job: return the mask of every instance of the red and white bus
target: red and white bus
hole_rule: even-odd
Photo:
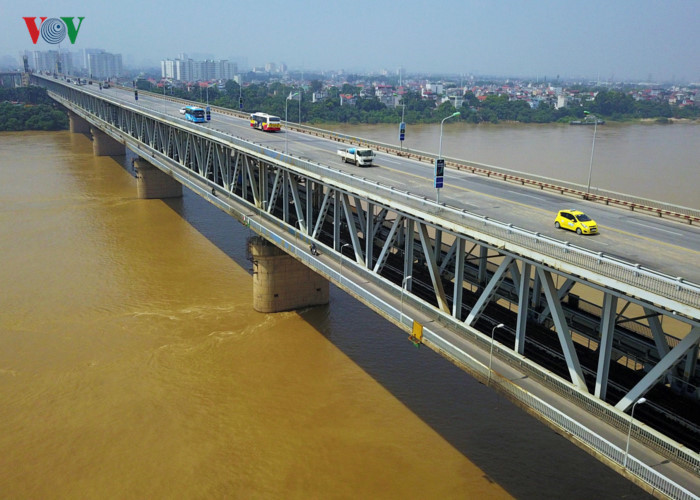
[[[250,123],[251,127],[256,128],[260,130],[267,131],[280,131],[281,127],[281,121],[279,117],[263,113],[256,112],[250,115]]]

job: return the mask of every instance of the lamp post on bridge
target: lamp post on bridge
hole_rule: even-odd
[[[590,159],[588,179],[586,193],[586,199],[588,199],[590,193],[590,189],[592,172],[592,168],[594,153],[598,118],[594,114],[594,131],[592,145],[591,155]],[[585,115],[589,115],[589,111],[584,111]]]
[[[643,397],[637,400],[633,405],[631,411],[629,427],[627,439],[625,452],[623,462],[623,468],[627,469],[627,462],[628,458],[632,426],[634,418],[633,417],[635,408],[637,404],[644,404],[647,400]]]
[[[436,202],[439,206],[439,190],[443,187],[444,165],[444,161],[442,158],[442,146],[443,126],[445,121],[454,117],[460,116],[460,112],[456,112],[446,117],[441,121],[440,132],[439,152],[438,157],[435,162],[435,174]]]
[[[288,114],[288,101],[295,97],[298,93],[299,92],[292,94],[291,94],[286,98],[285,103],[285,154],[289,153],[288,152],[288,122],[287,118]]]
[[[500,323],[493,328],[491,334],[491,342],[489,358],[488,371],[487,387],[490,386],[491,371],[493,351],[494,338],[495,330],[500,328],[504,328],[506,326],[502,323]]]

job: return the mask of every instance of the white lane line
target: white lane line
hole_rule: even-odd
[[[539,200],[541,200],[541,197],[533,195],[527,194],[522,193],[517,191],[511,190],[509,190],[507,191],[518,195],[521,196],[533,198]]]
[[[386,182],[390,185],[393,185],[396,181],[396,179],[389,178],[384,176],[378,175],[377,178],[380,179],[384,180]]]
[[[627,221],[627,223],[636,224],[634,225],[642,226],[648,229],[655,230],[667,233],[678,236],[683,236],[683,233],[680,233],[660,228],[647,224],[634,221]]]

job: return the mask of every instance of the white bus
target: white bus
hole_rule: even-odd
[[[250,115],[250,123],[251,127],[261,130],[266,131],[280,131],[281,127],[281,121],[279,117],[271,115],[264,113],[257,112]]]

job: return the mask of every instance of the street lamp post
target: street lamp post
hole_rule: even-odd
[[[460,116],[460,112],[456,112],[451,115],[446,117],[441,121],[440,134],[439,149],[438,160],[442,158],[442,146],[443,126],[445,121],[451,118],[455,117]],[[436,187],[437,196],[436,197],[436,201],[438,205],[439,203],[439,188]]]
[[[503,323],[501,323],[497,325],[492,329],[491,338],[491,342],[489,360],[488,369],[488,373],[487,386],[490,386],[491,371],[492,361],[493,350],[494,338],[495,330],[501,328],[505,326]]]
[[[343,253],[342,255],[343,248],[351,245],[348,243],[341,245],[340,252],[340,265],[339,282],[342,286],[342,278],[343,260]]]
[[[403,300],[405,288],[407,281],[408,280],[412,278],[412,276],[410,275],[403,278],[402,282],[401,293],[401,297],[400,318],[400,324],[403,325]]]
[[[632,406],[630,420],[628,433],[626,445],[625,453],[623,461],[623,468],[627,468],[627,462],[629,451],[631,432],[633,421],[633,417],[636,404],[644,404],[647,400],[643,397],[637,400]]]
[[[400,125],[399,129],[400,149],[402,152],[403,148],[403,142],[405,134],[405,104],[403,101],[403,97],[402,99],[402,116]]]
[[[597,123],[598,119],[597,116],[594,116],[594,133],[593,137],[591,155],[590,159],[588,179],[587,185],[586,196],[587,200],[589,195],[590,190],[592,171],[592,167],[594,154],[596,134],[597,130]]]
[[[285,154],[287,154],[288,150],[288,122],[287,118],[288,114],[288,101],[294,97],[298,94],[298,92],[288,96],[285,101]]]

